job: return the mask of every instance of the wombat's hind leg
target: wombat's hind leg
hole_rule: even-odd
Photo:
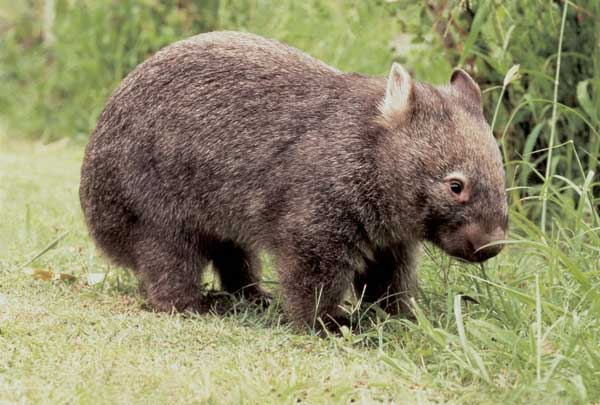
[[[266,301],[271,297],[260,287],[261,261],[257,254],[232,241],[223,241],[215,243],[210,253],[214,268],[219,277],[223,290],[229,293],[242,296],[247,299],[252,300]]]
[[[150,304],[154,309],[167,312],[176,311],[205,312],[209,310],[209,305],[201,299],[199,288],[200,273],[207,260],[200,255],[197,248],[191,244],[184,241],[170,241],[166,238],[156,237],[148,233],[139,239],[134,245],[135,261],[135,270],[139,275]]]

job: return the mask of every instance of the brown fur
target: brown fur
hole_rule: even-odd
[[[450,84],[439,88],[414,81],[396,64],[389,79],[342,73],[285,44],[248,34],[220,32],[200,35],[166,47],[132,71],[109,100],[86,149],[82,171],[80,197],[88,228],[97,245],[117,263],[137,271],[152,305],[159,310],[206,310],[206,303],[199,298],[198,282],[202,269],[211,260],[225,290],[255,298],[261,296],[259,251],[263,249],[275,257],[288,315],[299,324],[310,324],[318,317],[339,317],[338,305],[352,285],[371,302],[392,294],[383,304],[391,311],[408,309],[407,300],[416,294],[417,279],[415,269],[420,240],[431,240],[455,256],[480,261],[499,252],[498,248],[474,252],[483,244],[503,237],[507,219],[503,169],[498,149],[482,114],[479,89],[463,71],[456,71]],[[459,171],[467,180],[463,202],[449,192],[445,177]]]

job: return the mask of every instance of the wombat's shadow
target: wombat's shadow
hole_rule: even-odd
[[[198,296],[206,305],[206,311],[200,313],[196,312],[182,313],[183,318],[191,321],[206,316],[216,316],[230,319],[242,326],[263,329],[283,329],[288,333],[296,335],[304,335],[313,333],[322,337],[330,335],[339,337],[342,333],[340,327],[345,326],[355,334],[369,335],[383,324],[385,330],[397,332],[397,327],[387,327],[391,324],[399,325],[408,320],[415,320],[404,316],[391,316],[375,303],[356,303],[361,297],[351,297],[354,301],[346,299],[343,306],[348,310],[348,322],[332,324],[324,334],[321,321],[315,320],[314,324],[309,330],[296,327],[283,308],[283,300],[278,282],[274,280],[261,280],[261,284],[267,287],[270,297],[266,300],[252,301],[238,295],[222,291],[213,281],[204,280],[200,286]],[[122,277],[122,282],[115,286],[115,293],[132,298],[137,301],[140,309],[149,312],[158,313],[148,302],[141,284],[131,272],[126,269],[119,268],[119,272]]]

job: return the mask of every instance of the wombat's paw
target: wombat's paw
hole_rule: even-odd
[[[325,337],[329,335],[340,336],[342,335],[341,328],[346,327],[352,329],[352,324],[351,319],[347,316],[343,315],[339,315],[333,316],[328,315],[323,319],[318,320],[315,326],[316,331],[318,336]]]
[[[246,291],[234,294],[220,291],[209,291],[204,294],[206,300],[210,306],[210,310],[218,314],[225,314],[229,312],[239,305],[251,305],[256,307],[261,310],[268,308],[272,300],[272,295],[264,291],[259,289],[249,293]]]
[[[405,313],[410,314],[412,313],[410,307],[400,300],[398,299],[389,300],[385,299],[378,302],[363,302],[364,308],[366,309],[368,308],[374,310],[374,312],[381,316],[387,315],[394,316],[404,316]]]
[[[155,312],[175,313],[190,314],[198,314],[207,313],[210,309],[210,304],[204,299],[199,297],[185,302],[168,303],[162,302],[153,302],[151,300],[143,305],[143,308]]]
[[[202,297],[199,297],[187,305],[181,312],[188,314],[203,314],[209,312],[211,308],[211,304],[207,300]]]
[[[273,298],[272,294],[269,293],[259,288],[258,291],[256,291],[251,294],[244,294],[245,299],[254,304],[262,308],[267,308],[271,303]]]

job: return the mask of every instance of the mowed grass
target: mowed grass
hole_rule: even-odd
[[[234,302],[226,313],[187,317],[149,312],[137,291],[137,282],[126,270],[115,268],[100,256],[86,234],[77,194],[82,147],[61,142],[48,145],[0,140],[0,402],[137,403],[344,403],[352,402],[567,403],[597,402],[600,398],[599,239],[583,220],[575,231],[558,222],[544,239],[527,220],[513,215],[513,243],[505,252],[482,267],[455,263],[430,247],[426,248],[420,268],[421,288],[416,322],[387,317],[374,309],[349,307],[360,326],[356,332],[323,338],[292,330],[283,320],[277,303],[265,311],[243,302]],[[278,291],[273,268],[267,263],[264,274],[272,290]],[[51,271],[55,278],[65,273],[75,278],[43,280]]]

